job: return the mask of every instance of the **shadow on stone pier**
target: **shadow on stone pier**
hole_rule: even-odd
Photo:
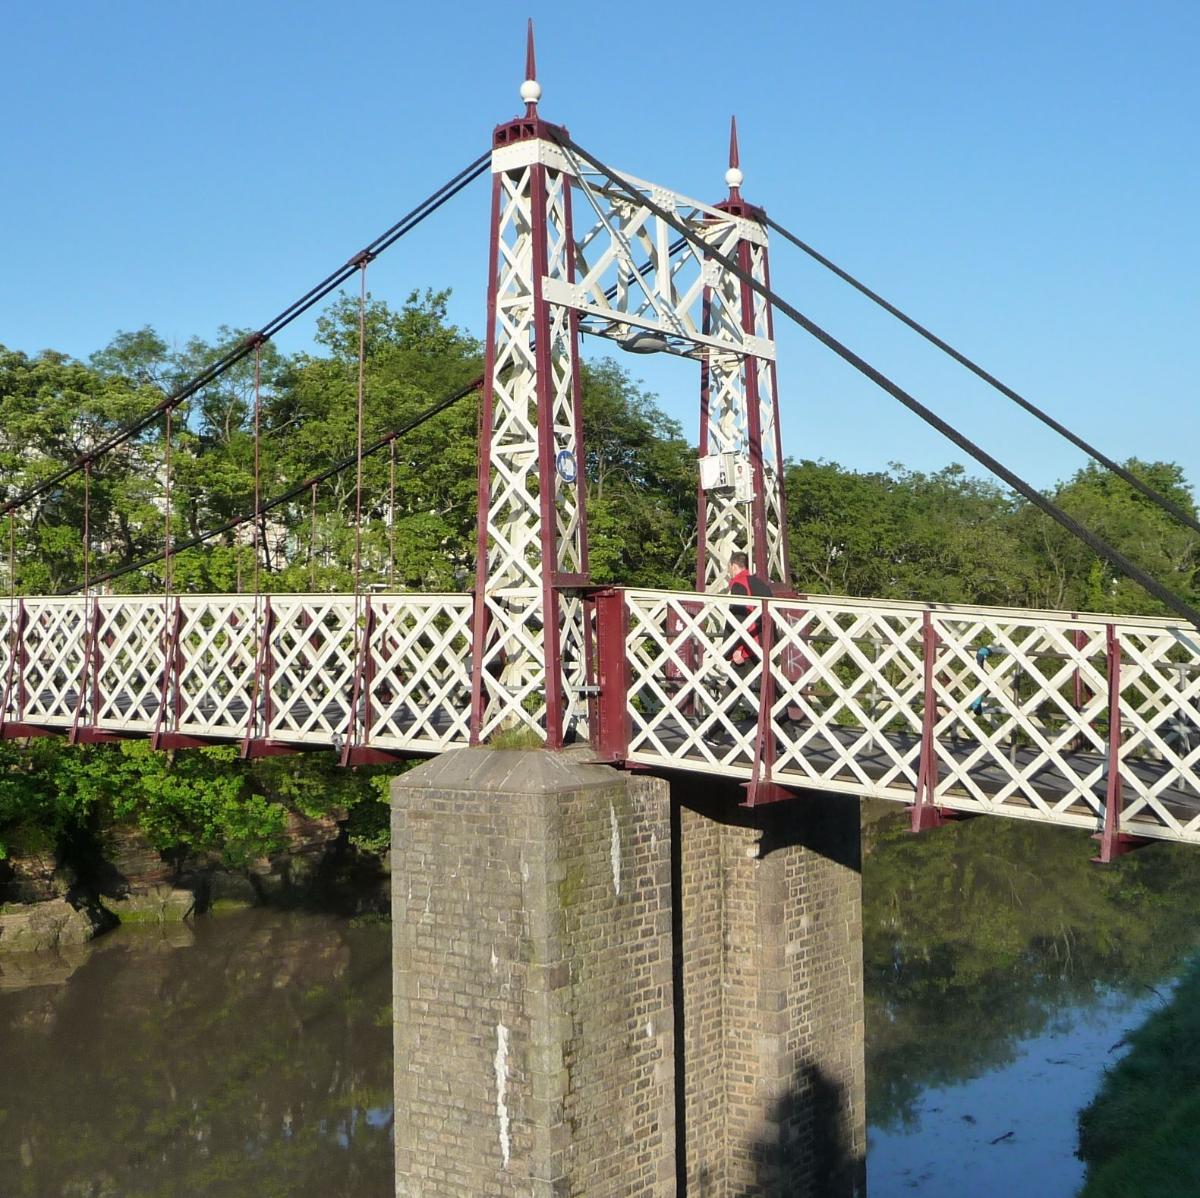
[[[849,1100],[844,1086],[829,1078],[819,1066],[808,1063],[797,1070],[793,1090],[773,1107],[770,1124],[778,1129],[778,1136],[760,1138],[753,1146],[754,1181],[732,1193],[733,1198],[862,1198],[866,1193],[866,1163],[864,1153],[853,1144],[846,1117]],[[706,1192],[703,1178],[692,1198],[717,1198],[717,1191]]]
[[[675,1080],[679,1198],[855,1198],[863,1192],[865,1149],[859,809],[854,798],[813,792],[787,802],[750,809],[738,805],[745,793],[732,784],[672,779],[673,951],[677,995]]]

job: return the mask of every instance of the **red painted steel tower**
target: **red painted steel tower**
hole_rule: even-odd
[[[587,557],[581,430],[578,315],[569,307],[547,301],[546,284],[573,284],[570,166],[552,135],[566,133],[540,120],[532,26],[529,22],[525,80],[520,88],[525,114],[496,127],[493,138],[490,261],[485,381],[482,403],[478,481],[479,522],[473,634],[472,741],[478,743],[502,728],[527,727],[555,748],[585,718],[587,633],[583,603],[576,589],[586,579]]]
[[[746,552],[754,572],[771,582],[790,583],[775,358],[748,353],[736,355],[711,347],[701,361],[701,405],[700,428],[701,481],[698,493],[697,590],[722,590],[732,552]],[[716,208],[737,222],[738,235],[733,255],[741,269],[769,288],[770,284],[768,245],[763,210],[742,200],[736,117],[731,122],[729,165],[725,178],[730,193]],[[746,283],[738,281],[738,304],[713,305],[711,288],[705,291],[704,333],[720,335],[722,322],[737,320],[743,333],[773,346],[773,319],[770,303]]]

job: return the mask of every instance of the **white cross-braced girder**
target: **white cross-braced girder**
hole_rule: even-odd
[[[738,355],[709,348],[702,373],[701,455],[730,454],[751,464],[754,496],[747,502],[730,488],[709,489],[704,495],[700,555],[703,565],[702,589],[723,590],[733,552],[745,552],[754,571],[766,579],[789,582],[778,415],[776,362],[773,356]],[[773,324],[769,300],[725,271],[709,292],[704,327],[726,341],[740,332],[773,344]],[[754,223],[758,238],[740,238],[733,252],[741,267],[765,288],[769,288],[768,248],[765,229]]]
[[[547,284],[571,282],[573,268],[570,186],[566,174],[539,160],[534,141],[495,151],[493,163],[495,253],[490,284],[489,375],[484,409],[490,416],[481,447],[481,494],[485,499],[479,570],[485,579],[483,643],[475,648],[479,710],[475,735],[484,740],[503,727],[523,726],[542,736],[572,729],[586,733],[586,631],[583,601],[553,588],[554,575],[584,575],[587,566],[581,471],[577,321],[570,309],[547,301]],[[552,694],[561,696],[552,712]]]

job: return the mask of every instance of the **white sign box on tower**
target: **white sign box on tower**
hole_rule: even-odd
[[[750,502],[753,497],[753,475],[748,457],[742,454],[727,452],[701,456],[699,460],[700,482],[702,488],[707,491],[712,490],[732,491],[738,502]]]

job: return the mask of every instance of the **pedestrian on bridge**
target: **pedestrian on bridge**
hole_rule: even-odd
[[[732,554],[730,559],[729,594],[771,598],[772,592],[769,583],[757,575],[750,574],[748,554],[739,551]],[[748,629],[752,642],[742,638],[734,648],[729,658],[736,667],[746,665],[759,655],[758,647],[761,643],[761,615]],[[739,617],[746,618],[752,610],[747,606],[739,605],[734,610]]]

